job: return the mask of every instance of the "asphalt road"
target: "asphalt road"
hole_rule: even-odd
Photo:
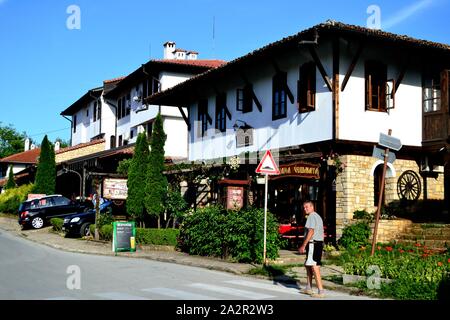
[[[112,257],[66,252],[33,242],[0,230],[0,300],[174,300],[312,300],[310,296],[299,293],[298,287],[255,278],[235,275],[228,273],[181,265],[141,259],[134,259],[123,257]],[[327,300],[357,300],[368,299],[367,297],[353,296],[339,292],[327,291]]]

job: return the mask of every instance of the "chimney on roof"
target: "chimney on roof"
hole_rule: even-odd
[[[33,143],[32,142],[30,149],[31,150],[35,149],[36,147],[37,146]]]
[[[176,48],[176,46],[175,42],[169,41],[168,41],[163,45],[164,49],[164,59],[174,59],[175,57],[174,52]]]
[[[60,148],[60,141],[56,141],[54,146],[54,150],[55,152],[59,150]]]
[[[26,138],[24,144],[24,151],[26,151],[30,150],[30,139],[28,138]]]
[[[198,52],[192,51],[188,51],[186,55],[186,59],[189,60],[196,60],[198,55]]]

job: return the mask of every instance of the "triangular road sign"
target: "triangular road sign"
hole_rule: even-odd
[[[278,175],[280,172],[276,164],[270,151],[271,150],[267,150],[257,168],[255,172],[258,173],[262,173]]]

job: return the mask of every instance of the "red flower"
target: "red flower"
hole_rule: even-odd
[[[401,253],[402,253],[406,252],[402,249],[399,249],[400,254]]]
[[[429,255],[425,253],[421,255],[423,256],[421,257],[425,258],[429,256]]]
[[[448,263],[450,263],[450,257],[448,260]]]
[[[381,250],[381,246],[377,246],[377,249],[380,250]]]
[[[438,266],[442,266],[443,265],[442,262],[439,261],[438,264]]]
[[[385,250],[390,252],[394,249],[392,247],[388,246],[384,249],[387,249]]]
[[[415,245],[416,247],[420,247],[422,245],[420,243],[416,243]]]
[[[415,252],[411,249],[409,249],[408,252],[411,252],[409,253]]]

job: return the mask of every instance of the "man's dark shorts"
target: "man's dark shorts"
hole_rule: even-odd
[[[321,261],[323,249],[323,241],[310,241],[306,247],[306,257],[305,266],[313,266],[318,265],[318,266],[322,265]]]

